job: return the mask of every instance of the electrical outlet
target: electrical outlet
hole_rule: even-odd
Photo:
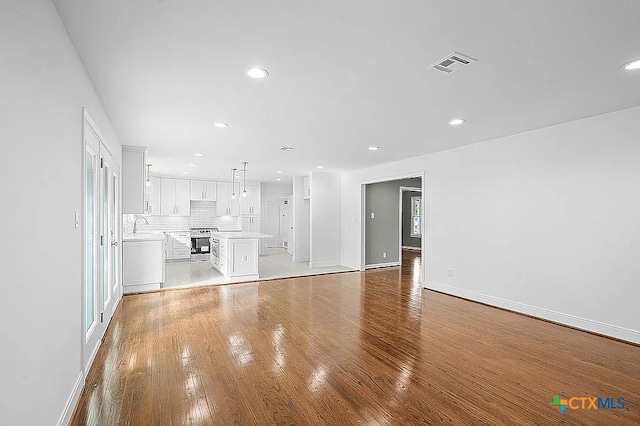
[[[383,258],[386,258],[387,257],[387,253],[385,252],[383,252]]]
[[[453,277],[453,269],[448,269],[448,277]]]
[[[374,219],[375,217],[375,213],[373,212],[372,211],[370,215],[371,219]]]

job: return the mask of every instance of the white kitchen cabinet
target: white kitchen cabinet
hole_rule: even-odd
[[[122,149],[122,214],[145,214],[146,202],[145,196],[146,172],[146,161],[147,147],[129,146],[124,145]]]
[[[241,216],[241,228],[242,232],[247,232],[260,233],[260,216]]]
[[[311,197],[311,179],[310,177],[306,177],[304,178],[303,179],[303,199],[310,199]]]
[[[160,202],[161,197],[160,190],[161,180],[159,177],[151,176],[148,183],[146,185],[145,208],[145,214],[149,215],[156,216],[160,215],[161,211],[161,207]]]
[[[161,215],[190,215],[190,180],[162,178],[161,181]]]
[[[123,293],[127,294],[145,291],[158,290],[161,288],[161,284],[165,281],[165,254],[164,241],[162,238],[158,240],[137,240],[131,241],[123,240]]]
[[[170,260],[189,260],[190,258],[191,241],[189,232],[172,232],[168,234],[168,246],[167,250],[168,254],[167,259]]]
[[[217,183],[212,181],[191,180],[190,197],[191,200],[198,200],[217,201]]]
[[[238,183],[235,184],[235,190],[236,198],[232,200],[232,187],[230,182],[217,182],[217,195],[216,210],[218,216],[238,216],[240,211],[238,199],[240,195],[239,193],[240,187]]]
[[[241,194],[240,201],[240,215],[260,215],[260,186],[247,186],[246,190],[247,192],[246,197]]]

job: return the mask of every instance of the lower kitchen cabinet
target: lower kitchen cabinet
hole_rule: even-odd
[[[167,244],[167,260],[189,260],[191,253],[191,240],[189,232],[172,232],[168,233]]]
[[[161,284],[165,281],[165,240],[161,235],[158,239],[151,240],[135,239],[124,239],[122,244],[123,250],[123,294],[157,290],[161,289]]]

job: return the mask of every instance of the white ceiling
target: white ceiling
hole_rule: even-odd
[[[640,105],[640,72],[621,71],[620,65],[640,56],[640,0],[546,0],[524,1],[502,0],[390,1],[355,0],[277,1],[250,0],[53,0],[123,143],[149,147],[153,173],[228,178],[230,168],[249,160],[249,178],[273,181],[281,169],[288,175],[306,175],[318,165],[338,171],[360,168],[451,148],[615,110]],[[426,67],[454,50],[480,61],[450,76]],[[266,68],[271,75],[263,81],[250,80],[243,71],[254,64]],[[448,122],[457,116],[468,119],[461,127],[449,127]],[[231,124],[226,130],[213,127],[215,120]],[[282,145],[297,147],[291,154],[278,151]],[[382,147],[377,153],[366,150],[369,144]],[[207,155],[196,159],[195,151]]]

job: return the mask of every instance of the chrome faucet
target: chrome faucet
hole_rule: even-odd
[[[148,220],[144,217],[140,216],[141,217],[137,217],[134,221],[134,225],[133,232],[135,234],[137,234],[137,222],[139,219],[143,219],[146,223],[148,226],[149,224]]]

